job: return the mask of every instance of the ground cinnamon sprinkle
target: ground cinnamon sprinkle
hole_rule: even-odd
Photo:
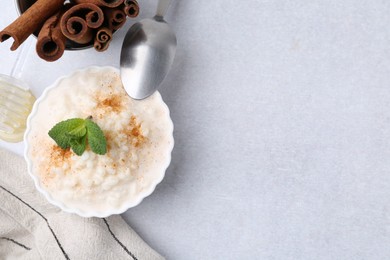
[[[102,99],[101,98],[97,98],[97,108],[100,108],[105,110],[108,109],[115,112],[119,112],[123,110],[122,99],[123,98],[119,95],[113,95]]]
[[[107,145],[107,151],[108,153],[111,149],[111,143],[112,139],[111,134],[107,131],[105,134],[106,141]]]
[[[50,168],[57,167],[62,167],[62,165],[66,162],[68,162],[72,154],[72,150],[71,152],[70,148],[64,149],[56,145],[53,145],[50,154],[50,165],[49,163]]]
[[[130,141],[131,144],[135,147],[139,147],[147,141],[147,138],[143,135],[142,134],[141,127],[141,123],[137,123],[137,119],[135,116],[131,116],[129,125],[125,130],[124,128],[123,133],[127,136]]]
[[[50,170],[54,168],[59,168],[63,166],[65,162],[66,163],[70,164],[70,157],[72,156],[72,152],[70,148],[64,149],[56,145],[52,145],[49,158],[49,162],[44,171],[41,171],[41,179],[43,184],[47,185],[49,180],[51,180],[54,176],[51,172]]]

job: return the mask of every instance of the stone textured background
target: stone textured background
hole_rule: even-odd
[[[129,224],[154,248],[169,259],[390,259],[390,1],[376,0],[290,0],[282,1],[260,0],[236,1],[230,0],[175,1],[166,18],[176,30],[179,44],[175,64],[160,90],[170,109],[175,128],[175,146],[172,163],[164,180],[144,202],[124,215]],[[37,96],[58,77],[89,65],[118,65],[121,42],[132,22],[128,21],[126,28],[116,33],[110,49],[104,53],[98,53],[93,50],[69,52],[57,63],[44,63],[35,54],[35,39],[29,39],[21,52],[11,53],[8,49],[12,41],[0,45],[0,73],[16,75],[29,83]],[[4,27],[16,17],[13,0],[5,0],[0,3],[1,15],[0,26]],[[141,18],[148,17],[154,13],[155,1],[143,0]],[[0,143],[1,145],[21,154],[23,146]]]

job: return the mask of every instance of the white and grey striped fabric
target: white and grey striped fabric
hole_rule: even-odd
[[[26,171],[26,164],[22,158],[4,150],[0,150],[0,259],[115,259],[150,260],[165,259],[152,249],[130,228],[120,216],[114,216],[106,218],[84,218],[63,212],[47,202],[41,194],[36,191],[32,181]]]

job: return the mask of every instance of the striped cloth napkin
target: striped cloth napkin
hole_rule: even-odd
[[[106,218],[83,218],[73,214],[66,213],[48,203],[41,194],[37,192],[31,179],[27,174],[25,161],[20,157],[0,148],[0,259],[98,259],[117,259],[150,260],[165,259],[148,246],[126,223],[120,216],[113,216]]]

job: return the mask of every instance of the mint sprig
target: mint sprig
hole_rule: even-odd
[[[103,132],[99,126],[95,123],[92,121],[88,119],[85,120],[85,124],[87,131],[87,136],[89,145],[92,151],[97,154],[104,155],[106,152],[107,143]]]
[[[71,148],[73,152],[80,156],[84,153],[88,143],[90,147],[93,152],[100,155],[104,155],[107,151],[107,144],[106,139],[103,132],[99,126],[91,120],[93,117],[89,117],[86,119],[76,118],[70,119],[57,123],[48,133],[51,138],[63,149]]]

